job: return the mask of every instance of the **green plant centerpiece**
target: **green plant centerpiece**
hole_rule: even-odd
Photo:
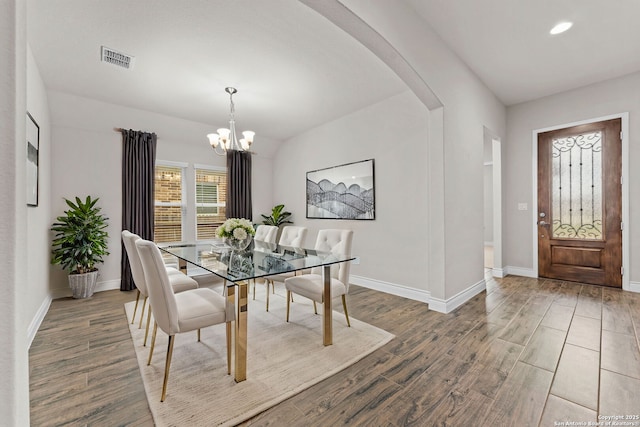
[[[248,219],[240,218],[229,218],[217,229],[216,234],[218,237],[223,238],[226,243],[235,250],[241,250],[246,248],[250,243],[252,238],[255,234],[255,230],[252,223]]]
[[[103,262],[103,257],[109,254],[107,247],[108,234],[105,230],[108,226],[107,222],[108,218],[101,214],[101,208],[96,206],[99,198],[93,199],[88,195],[84,201],[76,197],[75,202],[65,199],[69,209],[65,211],[63,215],[57,217],[51,228],[55,233],[52,243],[52,264],[58,264],[69,273],[69,282],[74,298],[88,298],[93,294],[97,280],[98,271],[96,264]]]
[[[262,214],[261,215],[263,218],[263,224],[267,225],[276,226],[278,227],[283,224],[292,223],[289,219],[292,215],[290,212],[284,211],[284,204],[280,204],[273,207],[271,215],[269,216]]]

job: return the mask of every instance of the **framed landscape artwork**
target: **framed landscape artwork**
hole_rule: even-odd
[[[26,183],[27,187],[26,190],[27,206],[38,206],[38,188],[39,172],[38,168],[39,154],[39,127],[31,115],[27,111],[26,132],[26,148],[27,152],[26,165],[26,170],[27,178]]]
[[[374,161],[374,159],[361,161],[308,172],[306,178],[307,218],[318,219],[375,220]]]

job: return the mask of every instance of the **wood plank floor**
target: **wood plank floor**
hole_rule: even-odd
[[[357,426],[552,426],[558,421],[596,422],[599,415],[640,415],[640,295],[608,288],[566,282],[512,276],[488,281],[486,290],[448,316],[428,310],[425,304],[352,285],[349,303],[350,315],[394,333],[397,338],[354,365],[242,424],[246,426],[332,426],[346,424]],[[108,290],[85,300],[62,299],[54,301],[30,348],[31,420],[32,426],[153,426],[124,314],[123,303],[134,299],[136,294]],[[263,309],[263,301],[254,301],[255,309]]]

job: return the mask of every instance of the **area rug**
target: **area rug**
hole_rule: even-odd
[[[147,366],[150,339],[143,348],[144,328],[138,329],[139,307],[134,326],[129,323],[131,334],[151,411],[157,426],[228,426],[238,424],[300,392],[348,367],[391,340],[394,336],[386,331],[350,317],[351,328],[346,326],[344,314],[333,312],[333,345],[324,347],[322,343],[322,316],[315,315],[310,301],[298,296],[292,304],[289,324],[285,321],[286,313],[285,291],[281,288],[270,296],[270,311],[265,312],[265,285],[257,284],[256,299],[249,302],[247,380],[236,384],[232,375],[226,375],[226,356],[225,325],[218,325],[201,330],[201,342],[197,342],[196,332],[179,334],[176,338],[165,402],[160,401],[168,337],[159,329],[152,364]],[[125,304],[127,318],[131,319],[135,302]]]

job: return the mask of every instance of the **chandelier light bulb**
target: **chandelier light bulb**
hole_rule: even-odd
[[[219,134],[220,138],[222,141],[226,141],[229,137],[230,133],[230,130],[225,128],[219,128],[221,129],[217,129],[217,133]]]
[[[219,135],[216,133],[212,133],[207,135],[210,145],[215,148],[218,146],[219,140]]]
[[[253,142],[253,139],[255,135],[255,132],[251,131],[246,131],[242,132],[243,135],[245,140],[247,141],[249,145]]]

